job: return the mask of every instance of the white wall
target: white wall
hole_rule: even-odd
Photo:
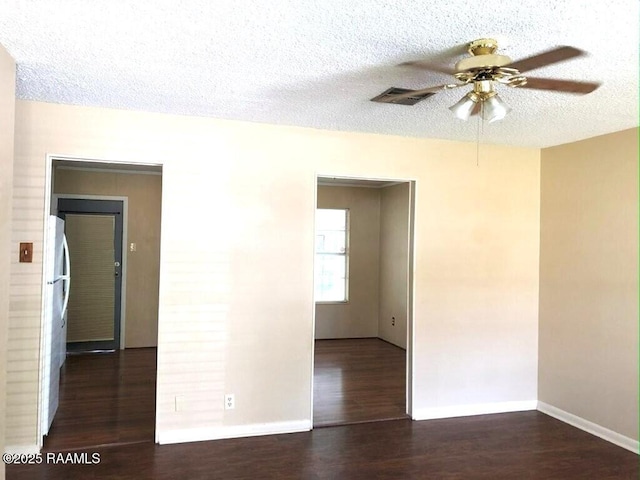
[[[14,320],[10,333],[9,386],[9,441],[13,444],[33,444],[36,427],[38,349],[46,154],[52,152],[83,157],[164,164],[158,353],[157,434],[162,442],[200,439],[310,428],[313,327],[314,199],[316,175],[416,179],[415,232],[415,342],[414,417],[423,418],[464,410],[487,411],[531,404],[536,399],[539,206],[539,150],[484,145],[485,158],[477,168],[475,144],[350,133],[19,101],[16,108],[16,145],[13,238],[31,239],[36,243],[35,262],[23,270],[12,264],[11,315]],[[236,410],[223,410],[223,393],[236,393]]]
[[[6,372],[7,352],[7,339],[9,312],[9,271],[10,259],[18,256],[18,248],[14,248],[11,239],[11,208],[13,185],[14,126],[15,110],[15,62],[0,44],[0,453],[4,453],[5,441]],[[5,479],[5,470],[4,463],[0,463],[0,480]]]
[[[350,212],[349,217],[349,299],[347,303],[316,303],[315,331],[317,339],[378,337],[378,305],[379,291],[378,272],[379,268],[380,194],[378,189],[371,188],[332,186],[319,186],[317,196],[317,208],[348,208]]]
[[[409,297],[409,261],[410,227],[409,223],[410,201],[410,185],[408,182],[381,189],[380,206],[380,284],[378,336],[383,339],[404,349],[407,348],[408,307]]]
[[[637,452],[639,389],[638,351],[638,129],[633,129],[542,150],[541,202],[540,347],[539,378],[539,399],[546,404],[634,440]],[[625,445],[634,445],[623,439],[618,440]]]

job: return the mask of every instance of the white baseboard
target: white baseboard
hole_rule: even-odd
[[[636,454],[640,454],[640,443],[637,441],[597,424],[567,412],[551,405],[538,401],[537,410],[573,426],[628,450]]]
[[[7,445],[4,449],[4,453],[23,455],[31,455],[35,454],[40,453],[40,448],[36,445]]]
[[[536,410],[537,404],[536,400],[520,401],[502,402],[478,404],[461,405],[442,407],[414,409],[412,417],[415,420],[424,420],[468,416],[490,414],[513,412],[521,411]]]
[[[158,432],[157,441],[160,444],[167,444],[202,441],[225,439],[266,435],[303,432],[311,430],[312,426],[310,420],[299,420],[301,421],[277,422],[273,423],[230,426],[211,427],[175,430],[170,430],[162,432]]]

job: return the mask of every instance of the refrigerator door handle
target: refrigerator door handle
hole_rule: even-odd
[[[63,235],[63,246],[65,258],[65,273],[62,278],[66,283],[65,294],[61,316],[64,319],[68,304],[70,289],[71,278],[70,277],[70,263],[69,250],[66,235]]]

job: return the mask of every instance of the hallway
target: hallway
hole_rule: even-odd
[[[56,452],[105,445],[117,445],[154,441],[155,411],[156,348],[123,349],[112,353],[102,353],[69,355],[61,371],[60,402],[49,434],[45,439],[43,451]]]

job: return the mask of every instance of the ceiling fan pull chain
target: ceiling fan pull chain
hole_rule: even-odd
[[[484,102],[480,101],[480,111],[478,116],[477,114],[476,143],[476,165],[479,169],[479,154],[480,142],[481,132],[483,121],[483,116]]]

